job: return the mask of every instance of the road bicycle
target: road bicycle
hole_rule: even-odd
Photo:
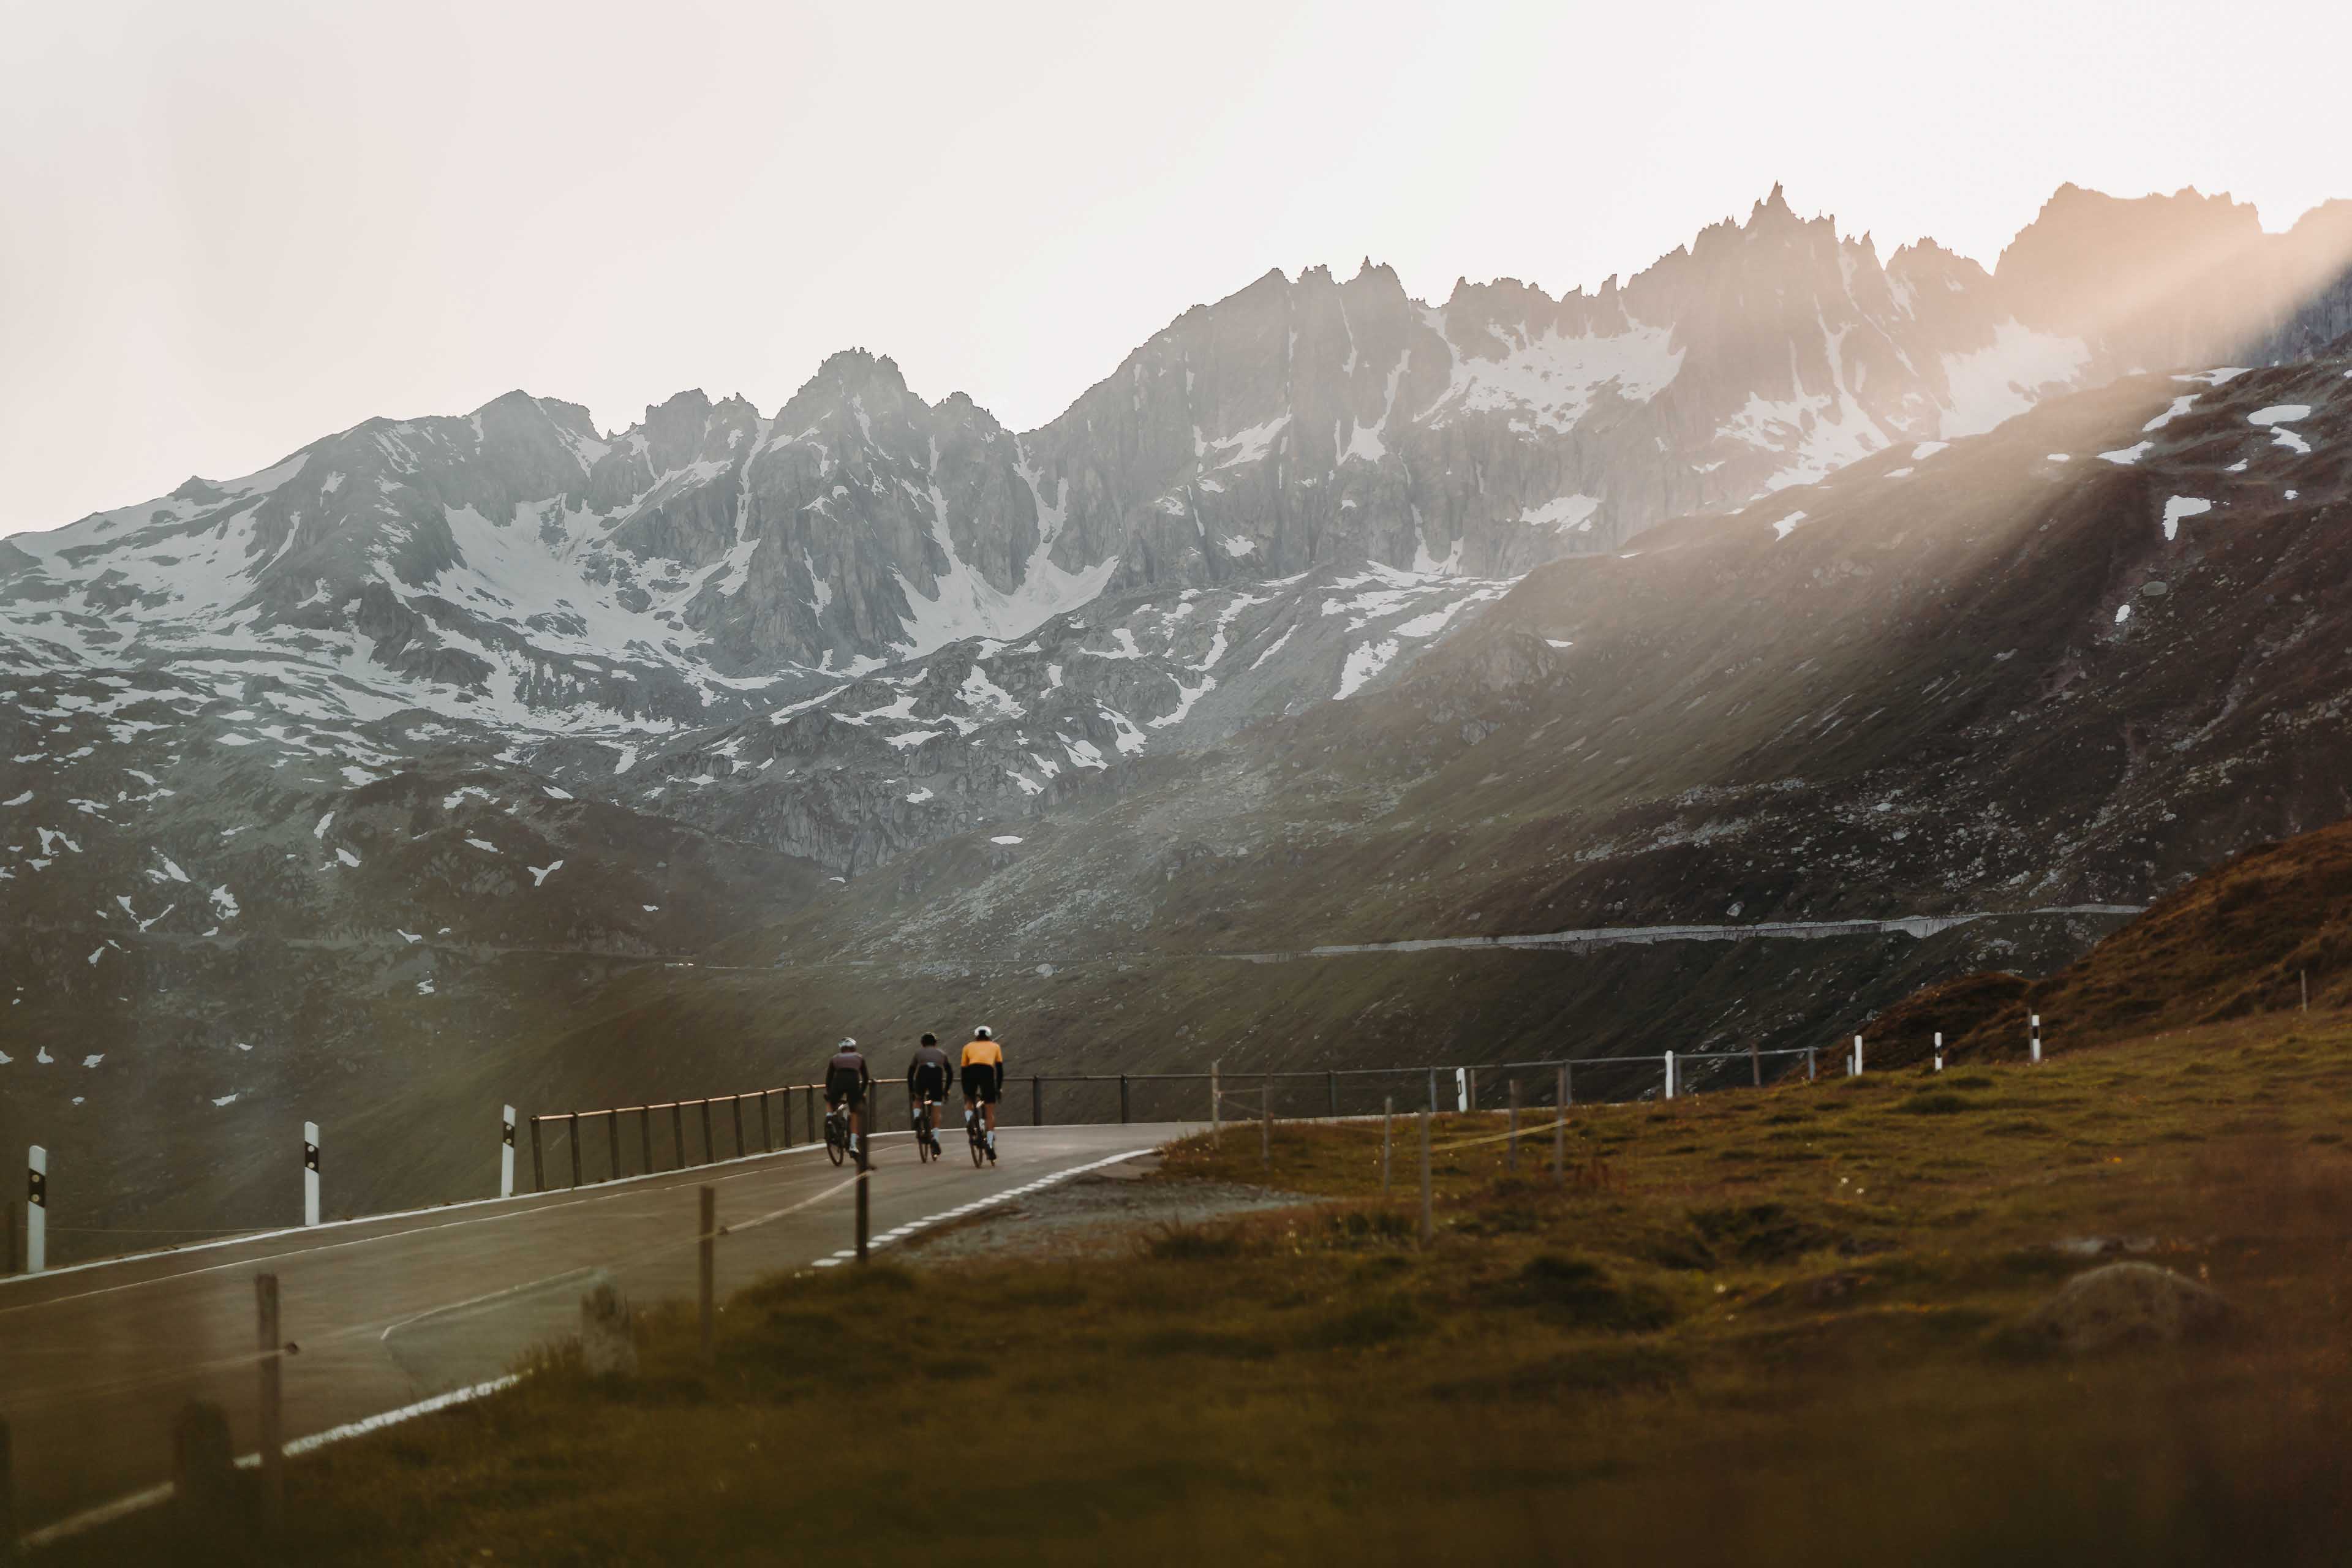
[[[841,1166],[850,1155],[851,1113],[846,1100],[828,1108],[824,1122],[824,1136],[826,1151],[834,1165]]]
[[[988,1147],[988,1135],[984,1110],[979,1100],[968,1100],[966,1105],[966,1126],[971,1161],[976,1167],[985,1164],[992,1158]]]
[[[941,1152],[936,1136],[936,1108],[940,1102],[927,1096],[918,1102],[914,1122],[914,1131],[918,1141],[919,1161],[926,1163],[940,1157]]]

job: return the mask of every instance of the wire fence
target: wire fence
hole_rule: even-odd
[[[1024,1127],[1213,1121],[1265,1117],[1290,1121],[1376,1115],[1388,1108],[1459,1112],[1506,1109],[1517,1082],[1526,1108],[1567,1104],[1629,1101],[1751,1087],[1793,1073],[1818,1077],[1821,1052],[1804,1048],[1510,1061],[1473,1065],[1293,1071],[1026,1075],[1007,1080],[999,1104],[999,1126]],[[591,1185],[777,1152],[822,1140],[824,1086],[810,1083],[637,1106],[535,1114],[529,1118],[532,1188]],[[868,1131],[894,1131],[906,1111],[896,1080],[876,1080],[867,1100]]]

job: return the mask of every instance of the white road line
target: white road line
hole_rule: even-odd
[[[309,1453],[331,1444],[363,1436],[497,1392],[519,1383],[519,1376],[511,1375],[463,1388],[288,1442],[284,1449],[289,1458]],[[169,1500],[174,1492],[171,1483],[161,1484],[99,1506],[27,1533],[21,1540],[26,1549],[37,1549]],[[239,1468],[257,1468],[262,1456],[255,1452],[239,1456],[235,1462]]]

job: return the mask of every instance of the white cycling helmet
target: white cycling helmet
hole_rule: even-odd
[[[838,1044],[837,1050],[855,1050],[857,1047],[857,1042],[853,1038],[845,1037]]]
[[[992,1037],[992,1030],[987,1026],[982,1026],[975,1028],[975,1038],[982,1039],[989,1039]]]

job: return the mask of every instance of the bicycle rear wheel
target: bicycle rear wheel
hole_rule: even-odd
[[[827,1152],[832,1163],[836,1167],[843,1164],[847,1155],[845,1136],[838,1122],[829,1118],[826,1124],[825,1132]]]

